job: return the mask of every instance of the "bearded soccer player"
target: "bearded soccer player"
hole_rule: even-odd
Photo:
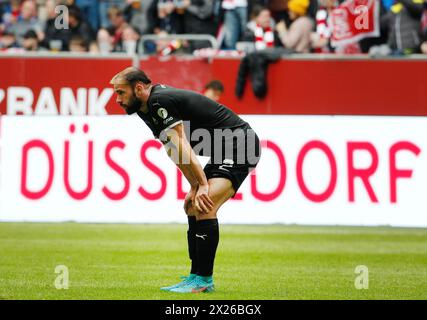
[[[214,290],[213,271],[215,255],[219,240],[219,229],[217,215],[219,208],[236,193],[242,183],[259,161],[261,148],[258,137],[248,124],[228,108],[196,92],[174,88],[159,84],[153,84],[149,78],[143,71],[136,68],[127,68],[113,77],[111,82],[117,95],[116,101],[129,115],[136,113],[152,131],[154,136],[162,142],[169,156],[179,168],[192,187],[184,199],[184,209],[188,217],[188,229],[187,233],[189,256],[191,260],[191,271],[180,283],[160,289],[182,293],[210,292]],[[203,169],[196,156],[198,155],[211,157],[208,163]]]

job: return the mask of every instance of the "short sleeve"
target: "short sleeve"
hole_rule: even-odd
[[[169,129],[181,123],[182,123],[182,119],[180,115],[178,110],[176,101],[172,97],[165,95],[159,95],[155,96],[151,102],[152,109],[152,113],[155,121],[154,121],[157,127],[159,132]]]

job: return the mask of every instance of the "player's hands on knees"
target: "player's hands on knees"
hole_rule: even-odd
[[[195,202],[195,197],[197,192],[198,186],[192,186],[190,191],[187,194],[185,198],[184,205],[184,211],[185,211],[187,215],[190,208]]]
[[[214,204],[208,194],[209,194],[209,185],[207,184],[205,185],[199,185],[198,189],[196,193],[195,200],[194,204],[197,210],[201,213],[209,213],[213,208]]]

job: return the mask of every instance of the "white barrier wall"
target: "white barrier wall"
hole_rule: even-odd
[[[383,225],[427,227],[427,118],[405,117],[276,116],[245,116],[263,141],[263,155],[258,167],[244,183],[236,199],[226,204],[220,213],[220,221],[226,223],[270,223],[336,225]],[[2,116],[0,128],[0,221],[65,221],[94,222],[186,222],[182,204],[188,185],[181,182],[180,175],[165,153],[160,143],[152,139],[151,133],[138,117],[120,116],[94,117],[40,117]]]

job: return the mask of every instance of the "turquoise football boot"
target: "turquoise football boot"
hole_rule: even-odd
[[[164,291],[169,291],[172,289],[178,288],[179,287],[184,286],[192,282],[197,276],[196,274],[191,274],[188,276],[183,276],[179,277],[184,281],[181,281],[180,283],[170,286],[159,288]]]
[[[169,290],[170,292],[181,293],[205,293],[212,292],[215,290],[212,276],[208,277],[196,276],[197,277],[185,285],[174,288]]]

